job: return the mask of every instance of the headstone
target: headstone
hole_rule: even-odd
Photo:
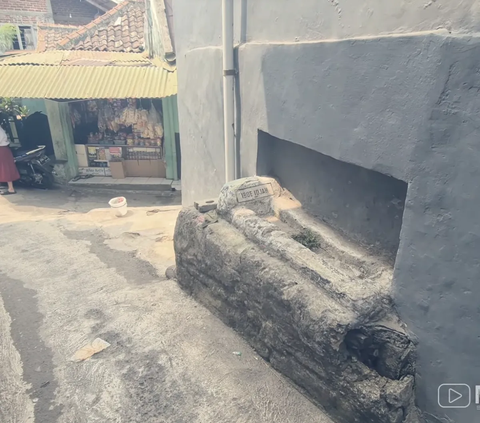
[[[240,179],[225,184],[221,191],[218,201],[217,210],[220,215],[229,215],[235,208],[240,207],[250,209],[260,215],[270,215],[274,213],[272,202],[273,199],[281,195],[282,189],[278,183],[274,178],[254,176]]]

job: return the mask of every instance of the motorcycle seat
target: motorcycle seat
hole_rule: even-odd
[[[26,156],[31,154],[36,153],[46,148],[43,146],[41,146],[36,148],[27,150],[23,149],[12,150],[12,155],[13,153],[14,158],[18,158]]]

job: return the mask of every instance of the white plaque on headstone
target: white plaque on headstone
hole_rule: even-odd
[[[273,194],[273,190],[272,186],[269,182],[268,184],[261,184],[241,189],[237,191],[237,201],[240,203],[258,200],[259,199],[272,196]]]

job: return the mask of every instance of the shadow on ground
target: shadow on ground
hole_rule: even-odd
[[[18,187],[16,195],[4,197],[13,205],[19,206],[42,207],[80,212],[87,212],[96,208],[103,208],[108,207],[108,201],[112,198],[118,196],[125,196],[130,207],[143,207],[170,206],[181,205],[181,192],[177,192],[125,191],[85,188],[56,187],[50,190],[42,190],[30,188]]]

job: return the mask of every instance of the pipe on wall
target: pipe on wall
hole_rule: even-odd
[[[235,80],[234,57],[233,25],[234,21],[234,11],[233,0],[222,0],[222,28],[223,50],[223,76],[224,118],[224,132],[225,154],[225,176],[226,182],[236,179],[236,155],[234,114],[234,86]]]

